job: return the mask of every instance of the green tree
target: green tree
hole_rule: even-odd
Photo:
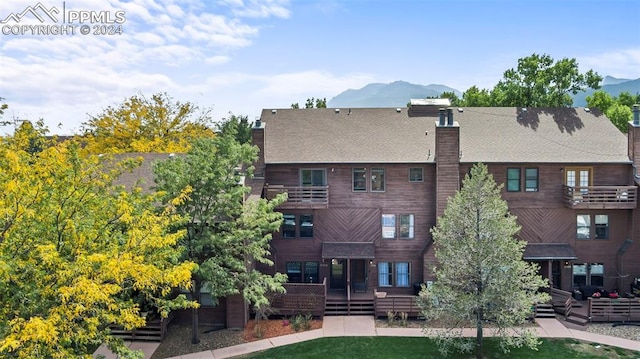
[[[327,108],[327,102],[326,98],[321,98],[323,99],[317,98],[317,99],[313,97],[307,99],[305,103],[305,109],[316,108]],[[297,103],[292,103],[290,108],[293,109],[299,109],[300,107],[299,103],[295,102]]]
[[[275,211],[275,207],[287,199],[282,195],[273,200],[246,198],[251,189],[243,184],[240,168],[244,168],[247,178],[252,176],[252,163],[257,159],[257,147],[236,142],[234,128],[230,127],[228,132],[211,139],[197,139],[184,157],[178,157],[157,163],[154,168],[158,189],[164,191],[169,199],[187,188],[190,192],[186,201],[177,207],[177,211],[188,218],[185,234],[180,241],[186,250],[184,259],[200,265],[193,275],[194,286],[190,289],[192,298],[199,299],[204,286],[210,292],[213,299],[241,293],[246,301],[258,307],[268,302],[266,292],[284,292],[282,283],[286,281],[286,275],[276,274],[272,276],[259,272],[252,264],[259,263],[274,265],[268,257],[272,232],[279,230],[282,220],[282,214]],[[193,343],[199,342],[197,327],[199,314],[193,309]]]
[[[633,114],[631,108],[616,102],[607,110],[606,115],[613,124],[623,133],[627,133],[628,122],[632,120]]]
[[[591,108],[596,108],[606,114],[609,108],[616,102],[614,98],[608,93],[604,91],[599,90],[594,92],[593,94],[586,97],[587,106]]]
[[[251,129],[252,125],[248,120],[248,116],[237,116],[231,113],[230,112],[230,117],[226,119],[216,125],[217,131],[224,135],[230,131],[234,131],[236,139],[239,143],[251,143],[252,135]]]
[[[535,303],[548,301],[548,294],[538,291],[548,283],[537,274],[537,265],[521,259],[526,243],[513,238],[519,230],[515,217],[509,214],[507,204],[500,196],[501,186],[497,186],[484,164],[474,166],[463,181],[462,189],[450,198],[444,213],[432,230],[435,252],[439,265],[435,270],[436,280],[431,287],[421,291],[419,301],[427,320],[436,319],[445,326],[446,330],[435,333],[441,350],[446,353],[453,349],[470,352],[475,350],[477,359],[482,357],[483,325],[488,321],[493,323],[492,330],[500,339],[502,348],[525,345],[534,348],[538,343],[532,330],[515,328],[525,321]],[[477,328],[476,338],[463,338],[461,329],[471,325]],[[513,336],[514,329],[518,334]]]
[[[539,55],[534,53],[530,56],[519,59],[517,68],[505,71],[503,78],[495,87],[492,94],[497,106],[538,107],[562,107],[571,106],[573,102],[570,94],[575,94],[588,88],[598,89],[602,80],[601,76],[591,70],[584,73],[579,73],[578,64],[575,58],[566,58],[556,61],[547,54]]]
[[[77,144],[68,142],[46,147],[35,153],[24,150],[22,141],[7,141],[0,144],[0,284],[0,358],[91,358],[90,349],[104,342],[123,358],[136,357],[141,353],[132,353],[122,341],[112,337],[108,325],[113,324],[130,329],[145,325],[145,318],[139,315],[141,303],[134,301],[131,295],[133,289],[165,317],[170,310],[190,305],[184,296],[173,299],[170,295],[175,287],[189,287],[193,264],[189,262],[178,263],[175,259],[180,253],[176,243],[183,233],[167,233],[171,227],[183,220],[173,213],[170,205],[157,212],[158,197],[124,189],[113,185],[114,178],[134,163],[111,164],[108,168],[104,167],[104,157],[80,155]]]
[[[630,92],[621,92],[616,98],[603,91],[596,91],[591,96],[587,96],[586,100],[588,107],[597,108],[603,112],[609,119],[621,132],[626,133],[628,122],[632,120],[633,115],[632,106],[640,100],[640,95],[633,96]]]
[[[487,107],[492,106],[493,102],[491,94],[488,90],[484,89],[480,89],[474,85],[468,89],[463,93],[462,100],[463,106],[472,107]]]
[[[440,98],[448,98],[450,101],[452,106],[463,106],[463,102],[462,101],[454,92],[450,91],[446,91],[442,93],[441,92]]]
[[[92,154],[138,152],[159,152],[163,153],[178,152],[187,152],[190,143],[194,138],[205,137],[213,137],[212,123],[208,111],[199,112],[198,107],[192,103],[175,101],[167,93],[157,93],[148,98],[142,95],[132,96],[116,107],[109,107],[101,114],[92,118],[87,122],[83,123],[82,139],[85,143],[85,149]]]

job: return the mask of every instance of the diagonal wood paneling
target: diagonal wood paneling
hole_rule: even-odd
[[[572,242],[575,238],[575,212],[562,208],[555,209],[533,208],[526,209],[524,208],[517,209],[511,209],[511,212],[518,217],[518,223],[522,228],[518,236],[521,239],[533,243],[563,243]]]
[[[322,216],[318,216],[316,229],[318,236],[324,242],[371,242],[380,237],[381,225],[380,213],[378,209],[364,208],[333,208],[329,211],[323,212]]]

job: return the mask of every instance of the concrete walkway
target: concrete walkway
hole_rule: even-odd
[[[264,350],[279,346],[287,345],[323,337],[354,336],[396,336],[421,337],[425,336],[421,328],[376,328],[374,316],[324,316],[323,321],[323,328],[294,334],[251,342],[225,348],[189,354],[170,358],[171,359],[222,359]],[[537,331],[539,337],[556,338],[570,338],[633,350],[640,351],[640,342],[609,336],[600,335],[577,330],[568,329],[555,318],[539,318],[535,320],[538,324]],[[149,358],[157,347],[157,343],[140,343],[141,344],[155,344],[155,347],[141,348],[133,346],[138,343],[132,343],[130,347],[140,349],[145,352],[145,358]],[[463,334],[467,336],[476,336],[475,328],[464,329]],[[485,336],[491,336],[490,331],[486,331]],[[115,356],[107,356],[108,359],[115,358]]]

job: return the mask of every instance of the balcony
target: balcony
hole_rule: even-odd
[[[288,193],[288,201],[278,207],[284,209],[324,209],[328,208],[329,198],[329,186],[294,186],[272,185],[266,184],[264,188],[266,199],[272,199],[281,193]]]
[[[596,186],[574,187],[563,185],[564,200],[566,207],[574,209],[635,209],[637,204],[637,186]]]

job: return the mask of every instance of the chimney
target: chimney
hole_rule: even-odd
[[[255,167],[254,176],[258,178],[264,177],[265,169],[265,157],[264,153],[265,143],[265,125],[267,124],[261,122],[261,118],[258,116],[255,120],[254,125],[252,129],[252,144],[258,147],[259,151],[257,160],[255,163]]]
[[[640,105],[636,104],[634,104],[633,107],[633,125],[636,126],[640,126]]]
[[[460,166],[460,128],[459,124],[453,121],[453,112],[451,108],[439,110],[440,118],[436,123],[435,134],[435,153],[436,175],[436,216],[439,217],[443,214],[449,197],[453,197],[459,188]],[[448,113],[447,121],[445,124],[445,111]]]
[[[445,110],[444,108],[440,108],[439,111],[439,120],[438,125],[441,126],[445,126]]]

